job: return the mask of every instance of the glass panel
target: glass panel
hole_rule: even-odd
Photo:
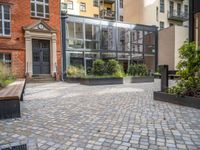
[[[98,49],[99,43],[95,41],[86,41],[86,49]]]
[[[50,60],[49,56],[49,52],[43,52],[43,61],[45,62],[49,62],[49,58]]]
[[[92,39],[92,25],[86,24],[85,27],[85,33],[86,31],[85,35],[86,33],[86,39]]]
[[[4,22],[5,28],[5,35],[10,35],[10,22]]]
[[[0,53],[0,62],[4,61],[3,60],[3,53]]]
[[[2,21],[0,19],[0,34],[4,33],[2,31]]]
[[[10,20],[10,7],[5,5],[4,8],[4,19],[9,20]]]
[[[49,6],[47,4],[45,7],[46,12],[44,13],[49,13]]]
[[[37,16],[42,17],[44,16],[44,10],[43,5],[37,4]]]
[[[74,23],[70,22],[68,24],[68,31],[67,29],[68,34],[68,38],[74,38]]]
[[[69,48],[74,48],[74,43],[75,45],[74,40],[68,40],[67,42],[69,43],[67,44]]]
[[[79,23],[75,23],[76,27],[76,38],[84,39],[83,38],[83,24]]]
[[[39,62],[40,60],[40,55],[39,54],[41,53],[37,52],[33,52],[33,61],[35,62]]]
[[[10,63],[11,61],[11,54],[7,54],[9,53],[5,54],[5,63]]]
[[[81,49],[79,48],[84,48],[84,42],[81,40],[76,40],[75,43],[74,48]]]
[[[31,3],[31,11],[35,11],[35,4],[33,3]]]

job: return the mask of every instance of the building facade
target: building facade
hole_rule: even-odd
[[[200,1],[198,0],[191,0],[190,3],[190,36],[189,38],[191,42],[194,41],[199,45],[200,43]]]
[[[188,26],[189,12],[189,0],[124,0],[124,21],[126,22],[142,24],[149,25],[155,25],[161,29],[169,27],[175,25]]]
[[[60,0],[0,0],[0,60],[6,63],[10,63],[12,70],[13,74],[17,77],[23,77],[26,75],[32,78],[32,75],[47,74],[54,76],[59,76],[61,69],[61,53],[60,20]]]
[[[123,0],[61,0],[62,4],[63,4],[63,8],[67,13],[68,14],[82,16],[87,17],[91,17],[104,19],[113,20],[123,21]]]

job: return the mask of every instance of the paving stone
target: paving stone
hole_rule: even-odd
[[[155,80],[155,83],[148,83],[101,86],[85,86],[78,84],[70,84],[62,82],[53,83],[27,84],[24,96],[24,100],[21,105],[22,118],[18,119],[0,120],[0,147],[7,144],[14,144],[27,143],[32,147],[38,147],[39,150],[54,149],[60,150],[73,149],[83,149],[87,150],[94,149],[110,150],[123,149],[174,149],[200,149],[200,110],[173,104],[156,101],[153,100],[153,91],[159,91],[159,80]]]

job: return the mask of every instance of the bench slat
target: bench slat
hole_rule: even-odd
[[[16,100],[20,100],[21,98],[21,94],[22,96],[23,89],[25,85],[25,79],[20,79],[16,81],[5,88],[1,90],[0,91],[0,100],[11,100],[15,99]]]

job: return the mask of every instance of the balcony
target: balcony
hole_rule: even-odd
[[[179,21],[183,22],[188,20],[189,18],[189,13],[187,12],[185,12],[173,10],[174,11],[169,11],[168,14],[168,19],[170,20]]]
[[[100,3],[107,3],[111,4],[115,3],[115,0],[100,0]]]
[[[113,20],[115,19],[115,11],[107,10],[101,10],[100,13],[100,17],[104,19],[108,19]]]

